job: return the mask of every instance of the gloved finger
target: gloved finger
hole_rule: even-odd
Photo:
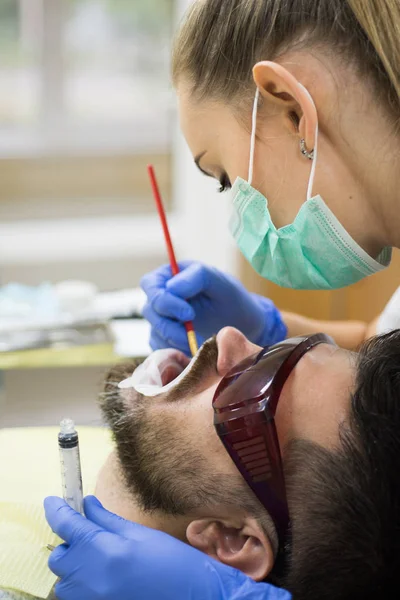
[[[127,521],[121,517],[105,509],[95,496],[87,496],[84,500],[84,507],[85,513],[88,519],[97,525],[102,529],[128,539],[139,541],[145,536],[150,536],[154,530],[151,530],[141,525]]]
[[[144,311],[147,305],[153,308],[159,315],[177,320],[183,322],[194,320],[195,316],[195,312],[188,302],[164,290],[160,290],[154,294],[152,298],[148,300],[143,310]]]
[[[99,530],[96,526],[74,510],[63,500],[57,497],[49,497],[44,500],[45,515],[47,521],[54,533],[71,545],[78,540],[99,532]]]
[[[69,578],[66,578],[57,583],[55,587],[55,595],[58,600],[84,600],[84,596],[80,595],[76,595],[80,593],[76,591],[76,587],[70,580]]]
[[[54,549],[51,553],[48,560],[48,567],[53,573],[59,577],[62,577],[64,573],[60,568],[60,565],[65,557],[67,552],[70,547],[66,544],[61,544]]]
[[[54,590],[57,600],[88,600],[88,598],[103,598],[103,596],[94,596],[91,587],[96,587],[92,577],[82,580],[81,576],[76,581],[76,571],[79,567],[82,561],[82,557],[72,557],[75,564],[71,563],[68,568],[68,572],[56,585]]]
[[[61,581],[56,584],[56,585],[54,589],[56,597],[59,600],[68,600],[68,593],[71,586],[62,581]]]
[[[143,276],[140,283],[141,287],[150,300],[159,290],[165,290],[167,282],[173,277],[173,273],[169,264],[165,264],[153,271]],[[194,264],[194,261],[185,260],[187,261],[181,261],[178,265],[180,270],[182,271]]]
[[[164,290],[166,286],[168,280],[172,278],[172,273],[170,265],[166,264],[143,276],[141,280],[140,285],[150,300],[159,290]]]
[[[166,292],[159,292],[153,299],[151,303],[153,309],[162,316],[169,317],[178,321],[183,322],[191,321],[195,319],[195,312],[191,305],[183,299],[165,291]]]
[[[177,345],[185,347],[187,341],[185,328],[183,324],[159,315],[154,310],[148,303],[143,312],[144,317],[151,323],[152,329],[156,331],[158,335],[165,343],[162,347],[166,348],[175,348]]]
[[[208,267],[200,263],[194,263],[166,283],[166,288],[170,293],[185,299],[189,299],[194,297],[201,293],[205,293],[210,290],[213,278],[213,273],[210,267]]]
[[[156,330],[152,329],[151,331],[149,344],[150,344],[152,351],[163,350],[161,349],[166,349],[167,347],[166,341],[164,340],[157,334]]]
[[[191,358],[190,348],[186,337],[184,345],[174,343],[173,345],[169,344],[159,336],[157,332],[153,329],[151,333],[150,340],[150,346],[152,349],[154,351],[162,349],[173,348],[182,352],[187,356]]]

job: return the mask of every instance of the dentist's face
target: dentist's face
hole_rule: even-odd
[[[238,176],[248,181],[250,151],[251,123],[252,106],[250,101],[247,111],[243,109],[244,120],[230,107],[218,102],[210,102],[194,103],[184,85],[179,87],[178,93],[181,128],[197,165],[204,174],[214,178],[218,183],[218,188],[222,191],[230,189]],[[271,113],[268,117],[263,116],[264,108],[260,106],[258,118],[253,180],[252,185],[268,198],[271,215],[276,228],[292,223],[302,204],[306,199],[311,167],[311,162],[300,153],[298,137],[295,132],[295,124],[290,122],[283,124],[278,114]]]
[[[251,120],[251,104],[247,112],[247,123],[241,121],[231,108],[220,103],[206,102],[201,104],[193,103],[184,88],[180,88],[178,96],[181,125],[182,130],[198,168],[206,175],[215,179],[219,190],[225,191],[231,188],[237,177],[248,180],[250,152]],[[253,187],[259,190],[268,200],[272,218],[275,225],[280,227],[292,222],[306,197],[308,180],[310,175],[311,162],[303,159],[294,135],[281,130],[279,120],[269,119],[267,129],[267,122],[259,117],[257,128],[257,136],[255,154]]]
[[[331,84],[324,80],[321,84],[326,91],[319,90],[317,96],[320,102],[316,109],[319,117],[318,156],[312,196],[319,194],[355,241],[374,258],[386,244],[385,235],[376,228],[376,191],[367,177],[371,172],[369,163],[364,155],[365,143],[359,123],[347,116],[349,101],[347,97],[340,105]],[[261,89],[257,123],[253,178],[252,185],[268,199],[268,205],[274,225],[279,228],[292,223],[306,199],[312,164],[300,151],[300,140],[304,137],[300,124],[307,108],[288,102],[288,108],[274,101],[268,87]],[[248,181],[253,102],[246,93],[241,105],[237,107],[224,102],[205,99],[200,101],[194,100],[189,86],[182,79],[177,88],[181,128],[197,165],[204,174],[216,179],[221,190],[229,189],[238,177]],[[311,143],[315,143],[315,130],[317,122],[313,122],[306,127],[314,132]],[[283,92],[279,97],[284,100],[289,95]],[[357,153],[361,156],[356,162],[354,158]]]

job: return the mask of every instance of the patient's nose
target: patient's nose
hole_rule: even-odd
[[[218,360],[217,367],[219,375],[222,376],[226,375],[234,366],[247,357],[258,352],[262,348],[250,342],[241,332],[234,328],[230,327],[226,327],[219,332],[217,336],[218,354]]]

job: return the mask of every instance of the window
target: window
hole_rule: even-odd
[[[38,112],[38,96],[37,49],[35,45],[36,40],[30,39],[30,35],[24,28],[20,19],[20,4],[15,0],[3,0],[0,5],[0,124],[3,136],[7,132],[12,131],[17,124],[28,124],[34,120]],[[30,19],[32,27],[34,23]]]
[[[175,0],[0,0],[0,182],[0,221],[134,214],[152,211],[145,163],[154,162],[168,205],[171,195],[171,150],[175,124],[175,99],[170,85],[169,60]]]
[[[169,82],[169,64],[170,44],[175,0],[2,0],[0,5],[0,151],[3,155],[89,151],[167,151],[171,140],[171,114],[174,104]]]
[[[181,136],[176,135],[175,100],[169,81],[169,59],[172,28],[192,0],[0,0],[0,211],[1,277],[3,281],[15,279],[32,285],[44,280],[56,281],[67,277],[89,278],[103,290],[137,283],[142,274],[166,260],[165,247],[148,182],[146,164],[150,161],[154,163],[166,203],[172,211],[170,222],[178,257],[198,259],[234,272],[234,255],[226,223],[229,217],[229,198],[215,200],[215,183],[200,175]],[[172,147],[174,151],[174,171],[179,174],[172,187]]]

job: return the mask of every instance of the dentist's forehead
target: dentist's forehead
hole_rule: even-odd
[[[183,133],[194,157],[206,151],[211,152],[222,150],[226,142],[230,143],[230,138],[238,144],[243,143],[248,145],[249,132],[240,124],[236,114],[227,103],[207,100],[197,101],[193,101],[189,89],[185,85],[180,85],[178,91],[178,96],[180,124]],[[249,104],[249,112],[252,108]]]

